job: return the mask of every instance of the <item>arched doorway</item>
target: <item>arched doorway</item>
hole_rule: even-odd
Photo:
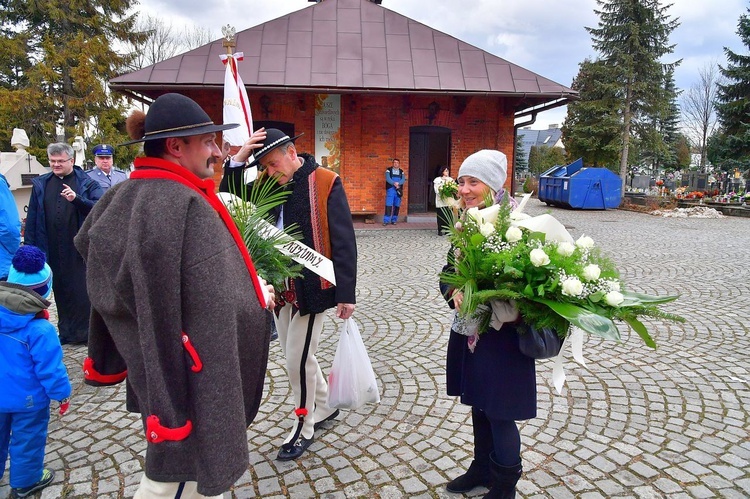
[[[450,166],[451,132],[449,128],[434,126],[419,126],[410,128],[409,159],[409,170],[408,185],[409,191],[408,208],[409,214],[424,213],[435,210],[435,197],[433,189],[433,182],[439,168],[444,165]]]

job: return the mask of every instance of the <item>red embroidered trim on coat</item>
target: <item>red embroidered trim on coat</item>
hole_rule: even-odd
[[[84,360],[83,369],[85,379],[106,384],[112,384],[122,382],[127,376],[127,370],[120,373],[106,375],[98,372],[94,367],[94,362],[92,358],[88,357]]]
[[[192,422],[187,420],[186,424],[181,427],[175,428],[169,428],[160,424],[159,418],[155,415],[148,415],[146,423],[146,436],[149,443],[159,443],[165,441],[181,441],[188,437],[192,430]]]
[[[203,365],[201,361],[195,348],[190,341],[189,337],[182,331],[182,342],[183,346],[187,351],[192,360],[194,365],[191,366],[191,370],[196,373],[201,371]]]

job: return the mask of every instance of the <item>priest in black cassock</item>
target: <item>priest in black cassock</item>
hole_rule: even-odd
[[[53,290],[58,316],[58,327],[61,344],[85,344],[88,340],[90,305],[86,287],[86,269],[84,261],[73,244],[73,239],[97,200],[103,195],[102,187],[74,164],[74,149],[66,143],[52,143],[47,148],[47,155],[52,172],[33,179],[24,235],[24,242],[38,247],[44,251],[53,273]]]

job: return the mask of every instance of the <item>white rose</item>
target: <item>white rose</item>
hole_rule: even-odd
[[[580,296],[583,290],[583,284],[578,278],[572,277],[571,278],[565,279],[562,284],[562,291],[563,295],[570,296]]]
[[[488,237],[493,234],[495,230],[493,225],[489,223],[482,223],[479,228],[480,233],[486,237]]]
[[[558,244],[557,253],[561,255],[566,257],[570,256],[574,253],[575,249],[574,245],[568,242],[562,242]]]
[[[584,235],[579,238],[576,242],[576,246],[577,246],[582,249],[589,249],[593,247],[594,246],[594,242],[592,238]]]
[[[513,243],[521,240],[523,235],[521,230],[516,227],[509,227],[505,235],[505,239],[509,242]]]
[[[500,205],[498,204],[494,204],[490,206],[479,210],[479,214],[481,215],[483,223],[494,224],[498,217],[499,213]]]
[[[605,295],[604,299],[607,304],[611,306],[617,306],[621,304],[624,300],[624,296],[618,291],[610,291]]]
[[[479,210],[477,207],[473,207],[469,209],[468,209],[466,213],[468,217],[469,216],[475,220],[477,224],[481,225],[483,223],[483,219],[481,213],[480,215]]]
[[[583,270],[583,278],[588,281],[594,281],[599,278],[601,271],[598,265],[592,264],[586,266]]]
[[[532,264],[536,267],[544,266],[550,263],[550,260],[547,254],[540,248],[535,248],[530,253],[530,260]]]

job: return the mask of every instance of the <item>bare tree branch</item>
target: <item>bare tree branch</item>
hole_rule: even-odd
[[[717,122],[715,103],[717,95],[717,85],[720,81],[717,60],[710,61],[698,71],[699,78],[682,97],[683,126],[694,147],[700,154],[700,165],[701,170],[705,169],[707,160],[707,141],[715,129]]]

